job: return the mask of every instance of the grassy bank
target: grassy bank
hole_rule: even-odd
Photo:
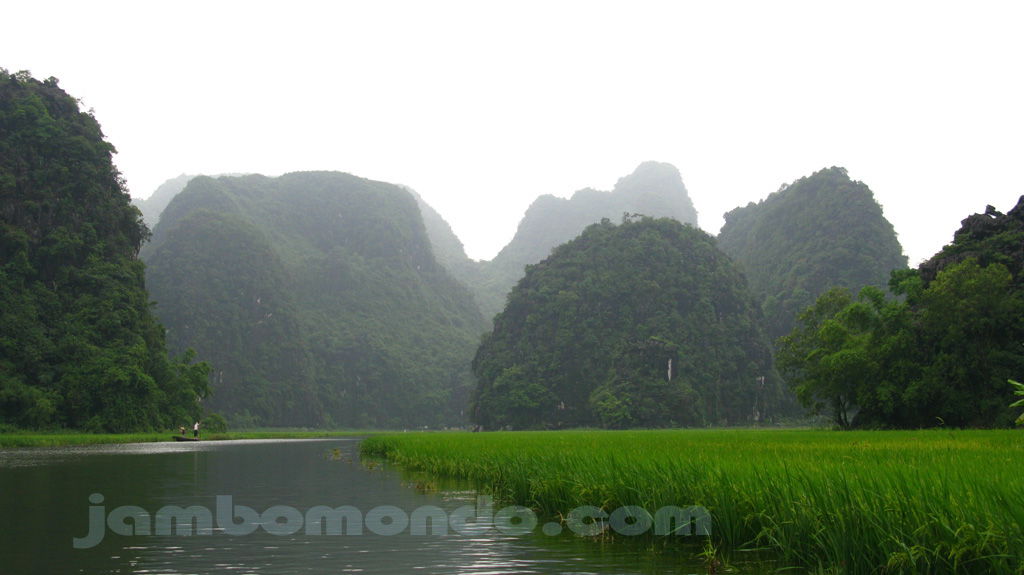
[[[668,505],[707,507],[713,517],[712,544],[728,552],[746,548],[770,548],[784,565],[847,573],[908,572],[931,573],[1023,573],[1024,562],[1024,432],[1000,431],[837,432],[820,431],[684,430],[679,431],[466,433],[401,434],[371,437],[362,444],[363,454],[383,456],[408,468],[474,481],[503,501],[525,505],[553,517],[583,505],[597,505],[608,511],[635,504],[651,512]]]
[[[67,432],[20,432],[0,433],[0,448],[23,447],[45,447],[121,443],[165,442],[171,440],[171,436],[178,434],[174,431],[115,434],[102,434]],[[221,433],[201,433],[201,440],[275,439],[295,439],[361,436],[376,432],[361,430],[312,431],[306,430],[273,429],[256,430]]]

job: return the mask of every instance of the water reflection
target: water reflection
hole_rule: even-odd
[[[408,513],[430,504],[450,514],[462,506],[477,504],[477,493],[464,488],[423,493],[414,488],[397,473],[380,465],[371,470],[359,463],[356,439],[328,439],[142,444],[0,451],[0,519],[5,537],[0,538],[3,573],[128,573],[183,574],[222,571],[233,573],[518,574],[543,573],[588,574],[642,574],[705,573],[691,552],[659,553],[640,544],[606,543],[567,534],[551,538],[537,532],[519,536],[504,535],[487,525],[470,522],[462,534],[450,529],[447,535],[381,535],[364,528],[361,535],[307,535],[304,528],[289,535],[273,535],[267,527],[235,537],[216,527],[210,535],[118,535],[108,529],[100,543],[89,549],[74,549],[71,541],[89,533],[90,495],[101,494],[105,514],[124,505],[138,506],[152,516],[168,505],[216,510],[217,496],[230,496],[233,504],[261,513],[284,506],[304,513],[315,506],[352,506],[365,513],[380,506],[393,506]]]

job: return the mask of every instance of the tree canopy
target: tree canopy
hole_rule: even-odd
[[[112,162],[113,145],[104,140],[99,124],[91,114],[80,112],[77,101],[60,89],[54,78],[39,82],[26,73],[11,74],[0,69],[0,423],[28,428],[65,427],[92,430],[123,431],[173,427],[199,416],[198,400],[206,395],[206,364],[191,364],[191,354],[173,362],[166,357],[163,329],[153,317],[144,285],[144,267],[136,256],[148,231],[125,189],[123,180]]]

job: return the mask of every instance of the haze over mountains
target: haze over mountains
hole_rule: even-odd
[[[588,226],[606,217],[618,222],[625,213],[637,213],[652,217],[665,217],[697,226],[697,213],[677,169],[668,163],[644,162],[631,174],[619,179],[612,191],[604,192],[587,188],[576,192],[569,200],[547,195],[538,197],[526,211],[512,240],[490,262],[480,262],[475,294],[484,316],[490,319],[504,307],[506,294],[522,275],[525,266],[536,263],[547,257],[553,248],[574,238]]]
[[[470,261],[445,219],[408,188],[335,172],[304,172],[277,176],[180,176],[168,182],[138,209],[130,206],[97,123],[55,84],[4,72],[0,77],[4,164],[0,164],[3,331],[0,345],[0,424],[126,429],[166,425],[200,411],[223,414],[234,426],[275,425],[386,427],[461,425],[470,420],[489,427],[646,426],[743,423],[784,411],[786,401],[773,370],[762,306],[779,322],[787,321],[826,287],[876,284],[904,262],[893,232],[867,187],[835,167],[801,179],[757,205],[731,211],[720,242],[696,229],[697,213],[675,166],[646,161],[607,192],[582,189],[567,200],[541,195],[526,212],[513,239],[491,262]],[[164,340],[172,353],[194,353],[209,365],[166,358]],[[157,222],[147,243],[141,216]],[[154,299],[158,325],[144,303]]]
[[[411,194],[397,186],[338,173],[310,172],[268,178],[261,176],[194,178],[167,206],[143,255],[148,268],[147,281],[173,349],[194,348],[214,365],[214,393],[207,404],[238,424],[379,426],[440,425],[458,423],[470,389],[469,360],[485,324],[469,292],[435,260],[417,204]]]
[[[794,181],[757,203],[737,208],[725,214],[725,224],[718,236],[719,246],[735,260],[746,273],[752,290],[757,294],[766,317],[769,335],[774,339],[789,333],[796,323],[797,315],[813,303],[817,297],[832,287],[845,287],[855,293],[865,286],[886,287],[892,270],[906,268],[907,262],[892,226],[885,218],[870,189],[864,183],[851,180],[843,168],[831,167]]]
[[[150,201],[169,202],[163,216],[148,209],[150,219],[161,218],[143,254],[149,268],[148,282],[173,349],[192,347],[215,365],[215,394],[207,403],[237,423],[391,425],[398,422],[431,425],[464,423],[466,402],[473,384],[467,365],[492,317],[503,310],[507,296],[529,266],[545,261],[553,249],[577,237],[587,226],[604,221],[617,222],[630,214],[671,219],[695,227],[698,215],[675,166],[646,161],[606,192],[584,188],[568,199],[542,195],[528,208],[511,242],[491,261],[471,261],[445,219],[411,189],[339,173],[298,173],[270,179],[260,176],[205,178],[178,177],[166,183]],[[801,180],[757,205],[731,211],[720,241],[749,279],[752,296],[773,313],[767,324],[769,338],[777,336],[793,304],[776,311],[773,301],[810,301],[835,281],[854,288],[881,281],[893,267],[905,266],[894,234],[865,185],[850,181],[839,167]],[[848,249],[821,249],[824,233],[839,247],[873,243],[895,247],[895,255],[879,259],[865,252],[852,259]],[[787,271],[788,283],[773,284],[763,271],[768,259]],[[737,412],[701,413],[705,421],[738,420]],[[419,381],[415,389],[388,388],[392,381]],[[389,404],[394,394],[402,395],[405,403]],[[785,241],[777,245],[765,239],[773,234]],[[799,255],[815,251],[816,259]]]
[[[794,397],[811,410],[829,409],[838,426],[1004,425],[1014,420],[1008,381],[1024,367],[1021,203],[1005,216],[992,207],[965,220],[949,246],[915,269],[908,269],[894,233],[868,187],[835,166],[798,179],[760,202],[730,211],[718,239],[695,229],[696,213],[675,167],[645,162],[608,192],[581,190],[566,200],[542,195],[527,211],[512,242],[491,262],[470,261],[445,219],[408,188],[335,172],[175,178],[153,200],[168,201],[148,242],[141,211],[131,205],[96,121],[56,84],[0,70],[0,376],[0,428],[164,429],[196,416],[223,414],[235,426],[273,425],[387,427],[466,425],[469,420],[488,428],[632,427],[756,423],[795,412]],[[780,386],[776,366],[795,395]]]

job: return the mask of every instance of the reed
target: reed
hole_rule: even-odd
[[[702,505],[713,514],[712,544],[729,554],[751,548],[771,549],[781,565],[828,572],[989,573],[1024,573],[1024,434],[1013,431],[836,432],[803,430],[675,430],[609,432],[605,431],[399,434],[370,437],[362,443],[363,454],[383,456],[405,468],[440,476],[470,480],[502,501],[529,506],[548,516],[559,516],[580,505],[597,505],[609,511],[625,505],[638,505],[650,511],[669,505]]]

